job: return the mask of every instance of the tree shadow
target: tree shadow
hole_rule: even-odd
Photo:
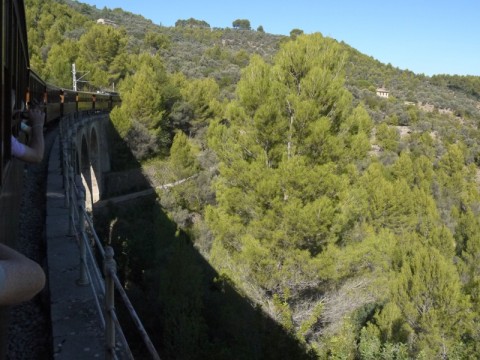
[[[311,359],[315,358],[300,342],[233,287],[229,279],[217,273],[196,249],[187,234],[180,230],[162,209],[156,196],[152,195],[127,204],[108,204],[107,211],[95,212],[95,219],[98,231],[102,239],[109,239],[115,251],[119,276],[162,359]],[[135,338],[132,344],[137,358],[149,358]],[[120,145],[125,152],[125,144],[116,144],[110,149],[118,149]],[[126,327],[129,337],[136,332],[131,328]],[[121,141],[117,133],[111,140]],[[128,152],[121,156],[129,156]]]

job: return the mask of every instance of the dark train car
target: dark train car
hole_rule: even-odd
[[[45,85],[45,98],[46,118],[46,122],[50,122],[60,117],[62,112],[61,88],[53,87],[49,85]]]
[[[0,242],[15,247],[18,231],[19,210],[21,193],[23,185],[23,163],[11,157],[11,136],[19,136],[20,120],[20,113],[24,106],[24,101],[28,86],[28,74],[29,60],[25,16],[23,0],[1,0],[0,13],[0,117],[1,121],[0,136]],[[4,359],[6,350],[7,316],[6,308],[0,308],[0,359]]]
[[[17,210],[19,202],[18,200],[22,183],[22,164],[11,157],[11,136],[19,136],[20,120],[20,112],[25,108],[25,98],[28,87],[28,72],[29,60],[24,8],[23,0],[13,1],[2,0],[2,4],[0,8],[0,36],[1,44],[0,49],[1,73],[0,71],[1,89],[0,106],[1,126],[0,130],[1,152],[0,183],[1,188],[0,203],[0,242],[10,244],[15,240],[17,232],[16,226],[18,218]]]
[[[121,99],[119,94],[117,93],[110,93],[110,104],[109,108],[110,110],[117,106],[120,106],[121,104]]]
[[[68,114],[78,111],[77,96],[77,92],[73,90],[63,89],[60,92],[61,101],[62,105],[61,110],[61,114],[62,116]]]
[[[77,95],[77,107],[78,111],[82,111],[95,109],[94,108],[94,103],[93,99],[94,93],[86,92],[78,92]]]
[[[26,102],[32,104],[44,106],[46,102],[47,90],[45,82],[36,74],[33,70],[29,69],[29,73],[28,78],[29,76],[28,88],[26,96]]]
[[[12,136],[17,138],[22,142],[26,141],[26,135],[21,130],[21,113],[30,106],[40,106],[46,111],[46,124],[51,123],[64,115],[83,110],[109,110],[120,104],[120,98],[118,94],[90,93],[64,89],[48,84],[30,69],[29,62],[25,10],[23,0],[0,0],[0,118],[1,122],[0,131],[0,243],[5,244],[15,248],[18,234],[20,203],[23,186],[24,164],[11,156],[11,142]],[[6,347],[8,322],[6,309],[0,306],[0,359],[4,359],[6,355]]]
[[[103,110],[107,111],[111,108],[110,95],[106,93],[97,93],[93,95],[94,109],[97,110]]]

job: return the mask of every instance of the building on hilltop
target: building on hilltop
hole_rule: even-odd
[[[117,27],[117,24],[112,21],[107,19],[100,18],[97,20],[97,24],[107,25],[115,27]]]
[[[385,87],[381,87],[376,89],[376,95],[383,98],[388,98],[389,96],[389,91],[384,88]]]

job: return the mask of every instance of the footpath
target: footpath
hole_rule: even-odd
[[[48,274],[51,306],[51,319],[53,335],[53,345],[54,359],[76,360],[104,358],[104,336],[91,287],[78,285],[80,257],[76,236],[69,236],[69,218],[68,209],[65,205],[65,196],[62,177],[59,139],[58,135],[50,154],[46,195],[47,199],[46,235],[47,239]]]

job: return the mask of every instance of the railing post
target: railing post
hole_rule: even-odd
[[[68,231],[69,236],[74,236],[75,234],[75,225],[74,221],[75,211],[74,206],[75,206],[74,202],[75,192],[75,183],[73,171],[73,168],[70,166],[68,169],[69,183],[68,196],[70,197],[69,202],[69,233]]]
[[[114,251],[112,247],[108,246],[105,249],[104,271],[105,279],[105,343],[106,347],[105,358],[107,360],[113,360],[115,356],[115,325],[112,314],[115,308],[114,301],[114,286],[113,275],[116,274],[116,263],[114,259]]]
[[[78,205],[78,223],[79,241],[80,263],[80,271],[79,278],[77,281],[77,285],[84,286],[88,285],[89,281],[87,273],[86,254],[86,247],[87,245],[85,241],[85,191],[83,188],[79,190],[79,198],[77,199]]]
[[[64,139],[62,139],[62,146],[63,166],[63,170],[62,168],[65,193],[65,204],[64,204],[66,208],[69,208],[70,204],[69,191],[70,191],[69,184],[69,170],[70,166],[69,162],[68,153],[69,149],[68,148],[68,143],[69,142]]]

